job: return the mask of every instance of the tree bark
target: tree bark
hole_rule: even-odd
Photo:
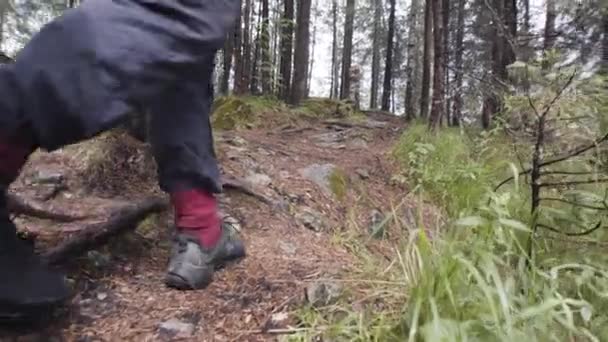
[[[237,18],[234,29],[234,64],[235,66],[233,90],[234,94],[239,95],[244,92],[242,88],[243,70],[244,72],[243,63],[243,52],[242,48],[243,42],[242,15],[238,15]]]
[[[290,102],[293,105],[298,105],[305,96],[306,88],[306,82],[308,73],[309,57],[310,33],[309,28],[310,22],[311,0],[300,0],[298,6],[298,16],[296,30],[296,41],[294,64],[294,77]]]
[[[261,76],[262,90],[263,94],[268,95],[272,93],[271,74],[272,66],[270,46],[270,33],[269,26],[270,28],[269,11],[269,0],[262,0],[262,19],[261,42],[262,57],[261,64]]]
[[[438,128],[444,113],[444,90],[444,49],[443,18],[443,0],[432,0],[433,26],[433,33],[435,52],[434,50],[433,85],[433,96],[432,105],[429,123],[429,127],[432,131]]]
[[[234,51],[234,40],[233,38],[235,33],[232,30],[228,35],[223,50],[223,68],[222,77],[220,83],[220,93],[223,95],[228,95],[229,91],[229,87],[230,75],[232,68],[232,63]]]
[[[285,101],[289,100],[291,89],[291,78],[293,49],[294,15],[294,0],[284,0],[284,10],[282,22],[281,39],[281,51],[280,74],[281,74],[280,81],[280,97]]]
[[[251,83],[252,58],[251,37],[251,20],[252,4],[252,0],[246,0],[245,5],[245,12],[243,20],[244,21],[243,40],[243,69],[241,89],[242,89],[242,93],[246,93]]]
[[[261,57],[262,47],[261,37],[262,25],[262,19],[261,12],[263,0],[260,0],[257,19],[256,27],[255,40],[253,55],[253,59],[251,65],[251,71],[250,86],[250,93],[255,95],[259,95],[260,73],[259,75]]]
[[[389,20],[389,26],[387,44],[387,49],[385,66],[384,79],[382,102],[382,110],[389,111],[390,109],[392,86],[393,62],[393,50],[394,44],[395,26],[395,22],[396,0],[390,0],[391,7],[390,11]]]
[[[420,105],[420,117],[425,118],[427,117],[429,109],[430,85],[431,63],[431,52],[433,36],[432,24],[433,20],[432,11],[432,0],[426,0],[425,9],[424,38],[423,68],[423,69]]]
[[[463,71],[464,37],[464,26],[465,8],[466,0],[458,0],[458,13],[455,48],[454,54],[455,62],[454,60],[455,72],[455,82],[453,104],[452,121],[452,125],[459,126],[462,118],[462,103]]]
[[[370,109],[376,109],[378,106],[378,94],[380,71],[380,52],[381,30],[382,8],[382,0],[374,0],[374,23],[373,34],[372,57],[371,85],[370,104]]]
[[[418,74],[418,31],[417,33],[418,22],[419,0],[412,0],[411,3],[409,16],[408,41],[408,55],[406,65],[406,72],[407,78],[405,98],[405,115],[407,120],[410,121],[416,117],[416,101],[414,93],[414,87],[418,84],[416,75]]]
[[[554,46],[556,38],[555,25],[556,15],[555,0],[546,0],[546,17],[544,35],[544,40],[543,49],[544,53],[548,53]],[[549,66],[548,60],[543,60],[542,66],[546,70]]]
[[[350,78],[352,58],[352,50],[353,38],[354,24],[355,4],[355,0],[347,0],[346,11],[344,35],[342,66],[341,77],[341,84],[340,99],[350,99],[350,94],[351,82]]]
[[[331,85],[330,98],[334,99],[338,97],[339,91],[339,73],[338,52],[339,54],[338,45],[338,8],[337,0],[332,0],[332,7],[333,29],[332,52]]]
[[[441,125],[445,119],[449,126],[450,114],[451,109],[450,106],[450,75],[448,66],[450,62],[450,46],[449,42],[450,34],[450,29],[449,25],[450,21],[450,0],[443,0],[442,4],[443,38],[443,43],[444,45],[443,50],[444,54],[443,63],[444,87],[444,101],[443,106],[444,110],[444,114],[441,119]]]
[[[307,97],[310,92],[310,86],[312,82],[312,74],[314,66],[315,58],[314,54],[315,54],[316,41],[317,31],[317,25],[316,20],[313,20],[312,38],[312,42],[310,56],[310,64],[308,70],[307,80],[306,85],[306,92],[305,97]]]
[[[601,72],[606,75],[608,75],[608,10],[604,10],[603,19],[602,18],[603,24],[603,34],[602,47],[601,68]]]

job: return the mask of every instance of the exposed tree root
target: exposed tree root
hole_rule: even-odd
[[[275,201],[265,195],[257,192],[249,187],[243,180],[229,176],[224,176],[222,179],[222,185],[225,189],[230,190],[237,191],[254,198],[270,206],[275,206]]]
[[[66,241],[61,243],[44,253],[45,260],[50,264],[59,264],[86,251],[104,244],[111,238],[136,228],[138,224],[150,214],[161,212],[169,207],[169,202],[165,199],[157,197],[145,200],[137,204],[125,207],[117,210],[104,222],[91,224],[78,232]]]
[[[85,219],[87,218],[87,216],[75,215],[56,212],[49,208],[45,208],[38,203],[33,201],[27,200],[12,193],[8,193],[7,198],[8,211],[16,215],[25,215],[42,219],[46,219],[63,222],[72,222]]]

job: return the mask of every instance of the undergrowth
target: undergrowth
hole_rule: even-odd
[[[351,273],[356,280],[350,285],[361,291],[358,296],[328,308],[305,308],[300,311],[301,324],[305,329],[290,337],[289,341],[309,341],[315,338],[337,341],[608,341],[608,299],[608,259],[597,244],[587,244],[583,255],[577,242],[557,243],[554,239],[541,235],[536,240],[538,258],[529,265],[526,255],[525,243],[530,232],[529,191],[524,181],[516,176],[516,181],[496,192],[493,187],[504,178],[519,173],[514,148],[500,132],[474,132],[451,128],[432,134],[421,124],[415,124],[406,130],[394,150],[393,156],[403,165],[403,173],[396,178],[414,188],[410,195],[433,201],[444,208],[451,219],[440,235],[432,238],[426,233],[433,228],[419,225],[417,230],[411,231],[402,245],[393,248],[392,259],[384,260],[371,252],[365,242],[352,237],[345,239],[351,252],[359,257],[361,265]],[[543,214],[547,216],[565,214],[557,206]],[[400,216],[396,209],[392,216]]]

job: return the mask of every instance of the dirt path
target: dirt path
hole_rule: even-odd
[[[6,340],[75,341],[257,341],[276,340],[276,335],[268,334],[268,329],[279,329],[298,324],[293,319],[292,310],[306,303],[305,289],[320,279],[339,279],[355,260],[331,237],[348,226],[359,227],[361,236],[367,236],[372,213],[386,211],[405,191],[389,183],[394,170],[385,155],[400,133],[401,124],[398,119],[382,115],[375,115],[357,124],[318,122],[299,127],[285,127],[271,131],[255,130],[218,133],[217,148],[224,174],[247,180],[251,188],[271,199],[275,205],[270,206],[250,196],[228,191],[221,200],[224,213],[237,223],[248,248],[248,258],[217,273],[216,280],[206,291],[178,292],[165,288],[162,282],[168,254],[171,218],[169,213],[149,218],[133,233],[118,238],[108,246],[89,253],[70,266],[70,276],[78,290],[67,313],[58,323],[37,334],[11,338],[6,334]],[[41,154],[31,161],[16,188],[23,196],[34,197],[50,190],[32,181],[36,170],[46,172],[46,178],[52,178],[55,173],[67,179],[67,189],[48,202],[56,208],[95,215],[100,221],[109,208],[137,200],[153,191],[154,177],[147,169],[138,174],[125,174],[111,168],[98,171],[101,176],[116,172],[113,179],[98,179],[98,185],[88,179],[86,189],[78,171],[84,156],[71,154],[77,147],[50,154]],[[40,240],[57,242],[81,227],[83,222],[63,224],[32,220],[18,220],[20,228],[40,234]]]

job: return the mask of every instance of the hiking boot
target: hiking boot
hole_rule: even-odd
[[[18,237],[16,233],[16,227],[10,219],[6,205],[6,199],[5,190],[0,189],[0,322],[32,320],[48,317],[50,312],[65,302],[70,297],[70,292],[64,280],[63,275],[48,268],[36,254],[32,245],[26,241]]]
[[[213,248],[206,248],[201,245],[196,237],[182,233],[178,233],[175,239],[171,258],[169,263],[168,272],[165,281],[167,286],[181,290],[194,290],[206,288],[213,280],[213,275],[215,270],[224,266],[228,263],[246,257],[245,248],[243,242],[237,238],[228,224],[222,224],[222,230],[220,239]]]

